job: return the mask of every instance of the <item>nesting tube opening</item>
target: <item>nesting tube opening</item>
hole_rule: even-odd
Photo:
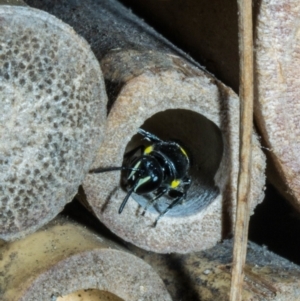
[[[231,91],[200,71],[189,70],[187,64],[183,65],[184,74],[176,69],[163,71],[156,73],[148,71],[127,81],[120,91],[107,117],[106,137],[99,150],[91,169],[107,168],[124,164],[124,154],[144,142],[142,137],[137,134],[141,128],[164,141],[175,139],[191,158],[190,176],[192,180],[184,205],[175,204],[172,209],[161,215],[162,211],[172,200],[165,197],[157,202],[162,208],[157,209],[152,205],[145,208],[147,199],[143,196],[132,193],[125,207],[122,207],[127,193],[122,186],[123,176],[119,171],[89,174],[83,184],[87,202],[99,219],[113,232],[125,240],[145,249],[161,253],[177,252],[182,253],[205,249],[212,246],[229,232],[233,220],[236,200],[236,184],[238,173],[238,144],[239,100]],[[253,160],[255,162],[254,177],[260,183],[252,188],[252,204],[261,200],[262,193],[264,162],[254,137],[255,149]]]
[[[173,216],[185,216],[195,214],[208,206],[219,194],[220,190],[215,180],[215,176],[220,166],[223,154],[223,140],[221,131],[214,123],[202,115],[191,110],[179,109],[169,109],[156,113],[145,121],[141,128],[155,135],[163,141],[175,141],[185,150],[190,162],[190,166],[187,175],[191,180],[191,185],[188,190],[186,200],[181,204],[173,207],[166,215]],[[131,197],[138,202],[144,209],[147,205],[147,211],[152,212],[163,212],[175,199],[166,194],[159,199],[155,206],[148,204],[155,195],[152,193],[142,195],[134,193]],[[146,141],[141,134],[135,134],[126,147],[125,154],[141,145],[147,146],[152,144],[150,141]],[[121,179],[121,185],[124,189],[124,175]]]

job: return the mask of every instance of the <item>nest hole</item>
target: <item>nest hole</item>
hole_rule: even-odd
[[[221,131],[214,123],[202,115],[193,111],[181,109],[170,109],[156,114],[145,121],[140,127],[145,130],[155,135],[162,140],[167,141],[176,141],[186,152],[190,160],[190,166],[188,174],[191,179],[191,185],[187,192],[187,196],[184,202],[175,206],[165,214],[171,216],[183,216],[192,215],[206,208],[219,194],[220,189],[215,182],[215,176],[220,166],[223,154],[223,140]],[[147,206],[147,211],[154,212],[163,212],[175,199],[165,194],[154,206],[148,205],[156,194],[152,193],[144,195],[140,195],[133,193],[131,197],[144,208]],[[142,144],[146,146],[153,144],[144,139],[142,135],[136,134],[131,139],[126,148],[125,153],[133,149]],[[124,188],[124,176],[121,181]]]
[[[124,301],[124,299],[122,299],[115,295],[109,292],[95,289],[87,289],[83,290],[79,290],[75,292],[71,293],[67,295],[61,296],[56,299],[58,301]]]

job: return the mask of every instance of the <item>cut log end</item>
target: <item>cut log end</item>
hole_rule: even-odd
[[[300,6],[297,1],[290,1],[286,3],[277,0],[272,2],[266,1],[260,1],[256,8],[256,18],[255,31],[256,29],[255,52],[256,60],[255,65],[256,69],[257,101],[255,109],[257,123],[263,135],[267,148],[267,152],[271,159],[269,163],[273,163],[273,168],[269,169],[269,177],[271,181],[282,194],[300,211],[300,183],[299,179],[300,169],[299,151],[300,145],[299,89],[300,83],[297,68],[295,68],[299,62],[299,26],[298,22],[299,18]]]
[[[52,300],[69,301],[112,300],[116,301],[125,300],[162,300],[167,301],[171,300],[161,280],[149,265],[112,242],[103,237],[97,236],[87,229],[80,226],[69,220],[59,218],[40,230],[19,241],[8,243],[0,248],[1,261],[0,266],[2,273],[0,277],[0,296],[2,301],[29,301]]]
[[[124,82],[108,116],[106,138],[100,149],[92,168],[122,165],[124,153],[143,142],[137,131],[141,127],[164,140],[176,140],[187,150],[192,162],[189,174],[192,179],[192,185],[188,191],[187,200],[171,210],[154,226],[159,211],[163,211],[170,202],[169,198],[161,198],[157,209],[149,207],[145,215],[142,214],[147,201],[145,197],[134,194],[124,209],[122,214],[118,214],[118,208],[126,194],[122,188],[122,180],[119,172],[88,175],[83,185],[88,201],[96,215],[114,232],[121,237],[143,248],[158,252],[186,252],[205,249],[214,245],[232,230],[235,209],[239,138],[238,139],[239,105],[238,99],[231,90],[218,83],[213,77],[192,67],[187,62],[172,55],[172,65],[156,64],[164,67],[153,69],[144,67],[142,73],[125,81],[121,67],[117,73],[108,68],[104,68],[105,78],[109,80],[113,74],[115,83],[120,79]],[[265,161],[254,134],[253,163],[251,202],[251,209],[262,200],[263,194]],[[127,69],[133,65],[127,64]]]
[[[71,201],[90,166],[103,135],[103,127],[106,116],[106,96],[103,78],[99,65],[88,44],[74,32],[72,28],[48,13],[27,7],[0,5],[0,55],[2,64],[0,68],[0,103],[2,108],[0,119],[0,238],[6,240],[12,240],[33,232],[53,218],[62,210],[65,204]]]

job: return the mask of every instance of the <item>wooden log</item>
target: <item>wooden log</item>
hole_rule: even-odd
[[[144,251],[133,246],[128,246],[132,251],[152,266],[164,281],[171,296],[174,301],[209,301],[213,300],[218,301],[225,301],[229,300],[229,296],[231,280],[232,246],[232,240],[227,240],[206,251],[181,255],[177,254],[162,255]],[[247,261],[245,268],[245,277],[242,292],[242,301],[295,301],[299,300],[300,292],[300,267],[277,255],[269,251],[263,246],[259,246],[250,241],[248,242]]]
[[[239,63],[238,40],[238,14],[237,1],[232,1],[216,0],[212,1],[200,0],[192,0],[184,1],[180,0],[164,1],[149,0],[145,1],[125,0],[120,0],[140,16],[175,43],[187,52],[220,80],[231,88],[237,93],[239,92]]]
[[[267,175],[270,181],[280,192],[283,196],[293,204],[296,209],[300,211],[299,150],[299,128],[298,99],[299,83],[296,65],[299,59],[298,19],[299,11],[299,5],[296,0],[276,1],[259,0],[254,2],[255,60],[256,94],[255,119],[260,131],[269,161],[267,169]],[[158,2],[154,0],[144,2],[128,0],[123,0],[129,5],[157,27],[163,28],[166,33],[181,45],[219,78],[231,86],[236,92],[238,89],[237,7],[235,1],[221,1],[189,0],[186,4],[179,0]]]
[[[91,164],[103,136],[103,128],[106,117],[106,105],[107,101],[102,74],[98,63],[88,44],[66,24],[45,12],[28,7],[0,5],[0,56],[1,60],[0,75],[0,102],[1,106],[0,127],[0,238],[6,240],[15,239],[36,230],[53,218],[73,199]]]
[[[115,243],[107,239],[68,219],[59,217],[35,233],[27,236],[23,240],[2,244],[0,248],[1,259],[0,264],[0,300],[5,301],[38,301],[42,300],[75,301],[110,300],[114,301],[127,300],[151,300],[155,301],[159,300],[172,301],[162,281],[150,266]]]
[[[299,54],[300,46],[298,21],[300,9],[300,4],[296,1],[291,0],[283,2],[279,1],[259,1],[257,5],[256,20],[256,24],[255,28],[256,32],[256,53],[256,94],[257,102],[255,108],[255,112],[257,123],[262,134],[266,145],[268,149],[268,154],[273,164],[269,170],[268,175],[271,181],[279,190],[294,206],[298,210],[300,210],[300,160],[299,156],[300,142],[300,118],[299,109],[300,83],[296,66],[300,60]]]
[[[160,252],[186,252],[209,248],[231,231],[235,213],[239,139],[238,127],[239,121],[239,100],[235,94],[212,76],[191,63],[190,58],[172,46],[144,23],[115,1],[87,1],[83,4],[64,1],[59,2],[30,0],[26,3],[46,10],[62,19],[87,39],[100,62],[105,79],[111,107],[107,122],[106,138],[99,151],[93,167],[121,166],[125,151],[142,143],[141,137],[136,136],[138,128],[142,127],[161,138],[179,140],[189,153],[192,161],[191,171],[192,185],[188,192],[187,202],[173,209],[153,227],[154,222],[158,215],[155,209],[151,208],[142,216],[143,208],[147,200],[141,196],[135,195],[130,199],[122,214],[118,215],[118,209],[126,194],[120,185],[121,177],[119,172],[112,172],[104,174],[91,174],[85,179],[83,187],[89,204],[92,210],[107,227],[119,236],[143,248]],[[265,159],[260,149],[256,134],[253,138],[253,166],[251,192],[251,211],[263,197]],[[171,200],[167,198],[161,198],[158,209],[163,210]]]

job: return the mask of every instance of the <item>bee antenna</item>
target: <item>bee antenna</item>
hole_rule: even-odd
[[[102,167],[90,170],[89,173],[99,173],[111,171],[125,170],[140,171],[140,169],[127,167],[120,166],[122,167],[107,167],[102,168]]]
[[[120,206],[119,209],[118,213],[121,214],[129,198],[134,191],[135,189],[138,185],[139,181],[136,181],[129,191],[128,192]]]
[[[121,205],[120,205],[118,213],[121,214],[129,198],[133,192],[135,187],[134,185],[128,192]]]

